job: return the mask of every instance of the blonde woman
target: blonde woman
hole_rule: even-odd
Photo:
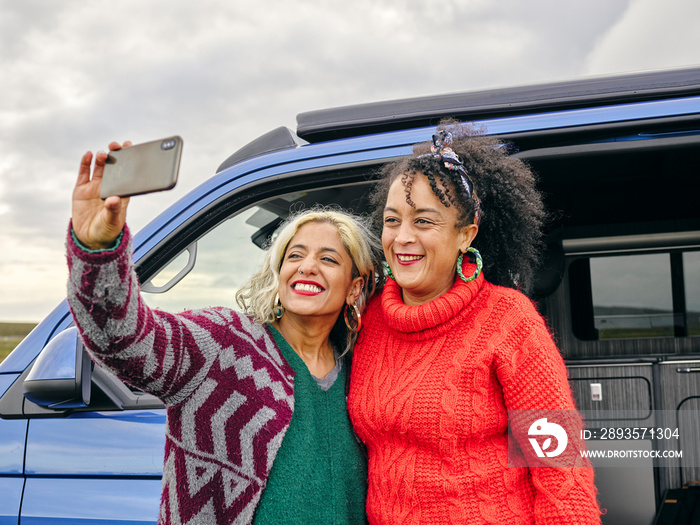
[[[125,222],[128,199],[98,197],[107,154],[89,154],[84,155],[73,196],[73,215],[68,239],[69,303],[83,340],[94,360],[127,382],[162,399],[167,409],[165,459],[159,523],[364,523],[367,471],[365,456],[352,431],[346,408],[346,382],[350,362],[343,357],[354,341],[360,326],[362,309],[373,290],[381,267],[369,229],[354,217],[334,211],[316,210],[293,216],[282,228],[267,253],[262,269],[236,296],[247,315],[223,307],[175,314],[150,310],[141,299],[130,250],[130,234]],[[112,142],[110,151],[122,146]]]

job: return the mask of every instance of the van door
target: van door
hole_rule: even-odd
[[[85,520],[90,523],[155,524],[159,506],[163,458],[165,410],[150,410],[100,411],[75,413],[66,417],[44,418],[33,418],[29,420],[25,474],[26,478],[20,523],[39,522],[49,524],[62,524]]]

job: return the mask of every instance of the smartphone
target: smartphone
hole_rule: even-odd
[[[119,196],[123,197],[167,190],[173,188],[177,181],[183,142],[179,135],[167,138],[134,145],[110,152],[106,162],[100,192],[100,196],[103,200],[110,196]]]

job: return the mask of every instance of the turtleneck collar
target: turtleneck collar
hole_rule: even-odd
[[[424,304],[412,306],[405,305],[402,298],[402,290],[394,280],[387,280],[381,299],[381,306],[386,318],[387,322],[392,329],[408,334],[417,335],[422,332],[431,336],[438,332],[449,330],[456,324],[462,321],[466,313],[467,307],[476,296],[484,283],[483,271],[475,280],[467,283],[458,278],[450,290],[434,300]],[[463,266],[463,273],[468,276],[474,273],[477,265],[464,261]]]

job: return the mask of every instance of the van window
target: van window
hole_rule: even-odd
[[[687,327],[689,336],[700,336],[700,252],[687,252],[683,254],[684,279],[687,314]]]
[[[592,258],[590,262],[594,325],[599,339],[636,338],[647,337],[673,337],[673,310],[670,267],[668,254],[649,254]]]
[[[571,294],[572,329],[577,338],[585,340],[634,339],[646,338],[700,336],[700,251],[686,252],[672,252],[589,257],[575,259],[568,268]]]
[[[174,313],[187,309],[193,309],[223,306],[236,309],[235,295],[240,286],[260,267],[264,251],[250,240],[260,227],[250,223],[259,208],[255,206],[223,222],[197,241],[197,258],[195,267],[183,280],[167,292],[158,294],[143,293],[144,301],[151,307]],[[170,263],[153,279],[153,283],[159,286],[169,281],[185,264],[187,257],[186,252],[177,257]]]
[[[175,313],[187,310],[223,306],[238,310],[235,295],[240,288],[261,266],[264,256],[263,249],[278,226],[293,212],[310,209],[319,204],[334,207],[339,207],[359,214],[366,209],[368,182],[315,189],[307,192],[297,192],[281,195],[258,203],[228,217],[197,239],[196,261],[192,270],[172,288],[162,293],[143,293],[142,297],[149,307]],[[162,286],[169,282],[186,264],[189,254],[184,250],[150,280],[156,286]]]

